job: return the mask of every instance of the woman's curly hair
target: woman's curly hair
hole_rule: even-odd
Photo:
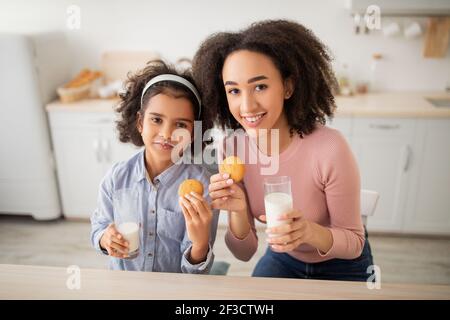
[[[193,60],[193,74],[202,95],[202,100],[205,107],[205,116],[213,122],[217,122],[223,129],[227,128],[236,129],[241,127],[229,111],[222,76],[223,63],[231,53],[240,50],[247,50],[264,54],[271,58],[284,80],[289,78],[293,80],[294,90],[292,96],[284,102],[284,110],[288,123],[291,135],[295,132],[302,137],[312,132],[318,122],[325,125],[327,116],[331,118],[336,107],[334,98],[334,94],[337,88],[337,81],[331,66],[331,56],[327,48],[310,30],[295,22],[284,20],[267,20],[252,24],[245,30],[234,33],[224,32],[213,34],[202,43]]]
[[[202,136],[205,131],[212,127],[212,122],[204,118],[203,109],[199,119],[198,116],[198,111],[200,107],[194,94],[188,88],[181,84],[170,81],[166,81],[158,82],[149,88],[144,95],[141,109],[141,94],[146,84],[153,78],[162,74],[172,74],[180,76],[184,78],[195,85],[191,72],[187,70],[180,72],[174,67],[161,60],[154,60],[147,63],[145,68],[133,74],[129,74],[126,83],[125,81],[126,92],[119,95],[120,101],[115,111],[121,114],[121,119],[116,122],[119,135],[120,142],[130,142],[137,146],[143,146],[144,142],[137,128],[138,114],[144,115],[147,104],[150,98],[158,94],[163,93],[178,98],[184,97],[191,101],[194,108],[194,114],[196,120],[202,121]]]

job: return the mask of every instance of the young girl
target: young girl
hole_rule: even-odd
[[[202,93],[207,116],[218,121],[222,128],[244,129],[246,134],[235,135],[225,141],[225,146],[231,145],[240,139],[247,154],[240,156],[247,164],[243,184],[237,184],[226,174],[216,174],[211,177],[209,189],[213,208],[229,210],[229,227],[225,239],[228,247],[238,259],[248,261],[256,251],[258,243],[253,219],[265,222],[264,191],[264,164],[277,163],[276,176],[287,176],[291,177],[294,210],[285,214],[280,218],[291,222],[266,230],[270,234],[269,247],[256,266],[252,275],[257,276],[366,281],[370,275],[366,270],[372,263],[372,257],[360,215],[360,184],[358,167],[351,151],[343,136],[337,131],[325,126],[326,117],[332,117],[335,107],[333,92],[336,82],[327,50],[311,31],[294,22],[281,20],[256,23],[241,32],[215,34],[203,42],[194,59],[193,66],[194,76]],[[248,159],[257,159],[256,164],[249,163]]]
[[[199,95],[188,73],[179,74],[171,67],[160,61],[155,61],[140,72],[130,77],[127,83],[127,92],[121,96],[121,101],[117,110],[122,116],[117,125],[122,143],[130,141],[137,146],[146,146],[129,160],[115,164],[102,181],[98,198],[98,206],[91,218],[92,227],[91,240],[94,247],[111,257],[110,269],[123,270],[197,273],[208,273],[213,262],[214,255],[212,250],[217,228],[218,216],[217,209],[213,212],[207,200],[201,194],[191,193],[182,198],[178,197],[178,187],[186,179],[198,179],[203,185],[205,190],[209,183],[210,173],[199,165],[183,164],[176,161],[182,150],[187,149],[194,131],[194,120],[202,120],[203,115]],[[130,216],[139,223],[139,252],[137,257],[130,259],[129,244],[119,232],[116,223],[122,216]],[[188,133],[189,139],[178,139],[181,133]],[[208,129],[208,121],[203,121],[203,130]]]

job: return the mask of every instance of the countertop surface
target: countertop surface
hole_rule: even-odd
[[[381,289],[368,289],[366,282],[321,281],[313,280],[224,276],[139,272],[114,271],[95,269],[80,269],[80,289],[69,289],[68,284],[77,284],[73,280],[74,273],[69,273],[66,268],[58,267],[14,265],[1,264],[0,269],[0,299],[141,299],[194,300],[199,299],[204,300],[217,299],[221,300],[260,299],[283,299],[288,300],[307,299],[311,300],[320,299],[450,299],[450,286],[442,285],[429,285],[395,284],[381,283]]]
[[[440,92],[442,93],[397,92],[399,93],[374,93],[362,95],[357,95],[349,97],[337,96],[336,101],[337,107],[336,116],[373,117],[394,117],[433,118],[450,117],[450,107],[436,107],[425,98],[437,98],[450,100],[450,93]]]
[[[372,93],[347,97],[343,96],[336,96],[336,105],[337,103],[336,117],[390,117],[423,118],[450,118],[450,107],[436,107],[425,98],[437,98],[450,99],[450,93],[442,92],[396,92],[394,93]],[[56,101],[49,103],[46,107],[48,112],[68,111],[77,112],[113,112],[114,108],[118,103],[119,99],[91,99],[68,103],[63,103]]]

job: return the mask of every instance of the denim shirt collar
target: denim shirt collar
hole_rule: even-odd
[[[146,169],[145,162],[145,148],[140,152],[136,166],[135,173],[136,173],[135,177],[137,178],[137,182],[144,180],[148,180],[149,183],[154,184],[158,184],[165,185],[169,184],[180,174],[183,169],[184,164],[176,163],[172,165],[166,169],[164,171],[154,178],[154,182],[151,181]]]

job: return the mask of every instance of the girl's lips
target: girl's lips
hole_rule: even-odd
[[[174,146],[171,144],[165,143],[155,142],[154,144],[158,146],[158,148],[159,148],[163,150],[169,150],[173,149]]]
[[[242,117],[243,120],[247,127],[255,128],[256,127],[261,123],[267,113],[264,113],[259,115],[250,117]],[[256,119],[256,121],[249,121],[251,120],[249,119],[254,120]]]

